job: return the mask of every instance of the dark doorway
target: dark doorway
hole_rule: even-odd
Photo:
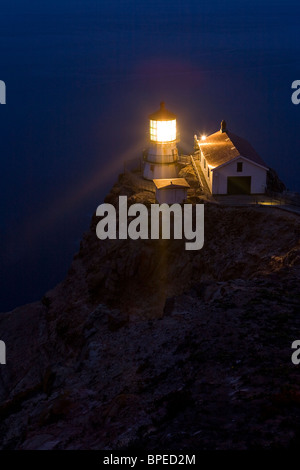
[[[251,176],[241,176],[239,177],[228,177],[227,180],[227,193],[230,194],[251,194]]]

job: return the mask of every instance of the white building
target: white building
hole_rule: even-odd
[[[155,178],[175,178],[177,175],[177,168],[178,152],[176,144],[177,142],[176,115],[166,109],[164,102],[161,102],[159,110],[149,116],[150,123],[150,144],[145,159],[143,173],[143,177],[148,180],[152,180]]]
[[[268,167],[249,142],[227,130],[225,121],[222,121],[220,130],[206,137],[198,138],[194,136],[199,148],[199,159],[202,170],[209,188],[212,194],[257,194],[265,192]]]
[[[187,199],[187,189],[191,187],[184,178],[174,178],[172,179],[154,179],[153,181],[155,185],[156,189],[156,199],[159,204],[165,203],[170,204],[177,203],[181,203]]]

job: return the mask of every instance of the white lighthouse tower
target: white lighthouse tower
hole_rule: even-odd
[[[143,173],[143,177],[149,180],[165,178],[177,178],[177,169],[178,151],[176,145],[177,141],[176,120],[176,115],[166,109],[164,102],[161,102],[159,110],[149,116],[150,124],[150,145],[146,154]]]

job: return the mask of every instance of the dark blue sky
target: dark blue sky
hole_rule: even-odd
[[[291,83],[300,77],[299,31],[300,3],[295,1],[278,2],[268,1],[143,1],[53,0],[45,4],[39,0],[2,0],[0,16],[0,78],[7,84],[7,105],[0,107],[1,205],[1,249],[0,262],[2,311],[39,298],[64,277],[83,232],[88,229],[91,216],[122,168],[122,159],[138,156],[144,147],[148,113],[155,111],[160,101],[165,100],[168,107],[177,114],[183,150],[192,150],[194,132],[216,132],[222,119],[226,119],[229,130],[248,139],[270,167],[274,167],[290,189],[300,190],[299,137],[300,107],[291,103]]]

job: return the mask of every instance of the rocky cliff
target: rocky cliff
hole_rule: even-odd
[[[94,230],[98,219],[94,216],[64,281],[46,294],[42,300],[0,315],[0,339],[5,341],[7,349],[7,365],[0,366],[0,445],[2,449],[125,449],[140,448],[150,450],[276,448],[290,448],[299,444],[300,386],[298,369],[291,361],[291,343],[300,337],[299,295],[300,263],[300,215],[287,213],[271,207],[229,207],[205,203],[205,244],[201,251],[186,251],[182,240],[99,240]],[[138,192],[123,174],[107,196],[106,202],[116,203],[119,195],[127,195],[130,202],[154,203],[152,192]]]

